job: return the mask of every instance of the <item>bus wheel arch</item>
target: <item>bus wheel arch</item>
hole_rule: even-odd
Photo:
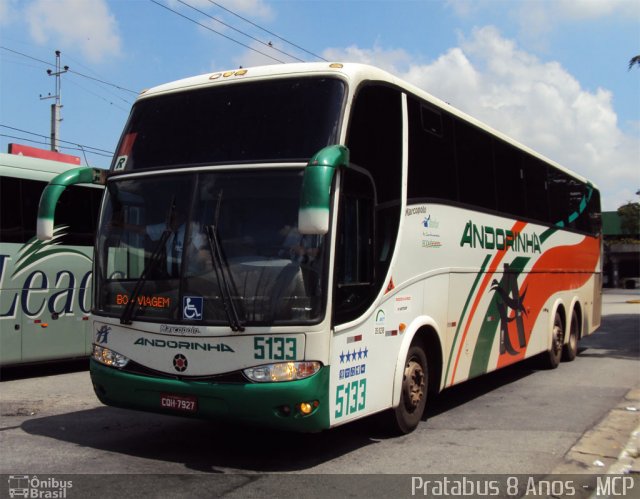
[[[413,328],[412,332],[405,336],[397,361],[394,382],[394,389],[390,414],[391,423],[395,430],[401,434],[411,433],[423,418],[428,397],[440,390],[442,366],[442,351],[435,324],[430,322]]]
[[[582,310],[579,301],[576,299],[571,309],[570,320],[565,323],[567,328],[565,335],[566,340],[563,346],[562,355],[562,360],[569,362],[574,360],[577,354],[578,348],[578,341],[582,336]]]

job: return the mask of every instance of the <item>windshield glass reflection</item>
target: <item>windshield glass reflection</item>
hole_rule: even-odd
[[[256,171],[173,175],[160,178],[134,179],[111,182],[108,187],[109,196],[103,214],[97,259],[97,310],[122,317],[133,295],[130,318],[198,322],[216,325],[227,325],[236,330],[248,325],[265,325],[318,322],[323,316],[324,236],[301,236],[296,227],[302,176],[301,170],[273,171]]]

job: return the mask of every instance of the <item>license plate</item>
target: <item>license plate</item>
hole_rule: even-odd
[[[162,408],[183,412],[193,413],[197,411],[198,407],[198,402],[197,397],[193,396],[161,393],[160,404]]]

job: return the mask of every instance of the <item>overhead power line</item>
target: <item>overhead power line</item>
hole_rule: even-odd
[[[113,155],[94,151],[88,149],[84,146],[80,144],[76,144],[77,147],[64,146],[60,146],[60,149],[67,150],[77,151],[81,151],[84,153],[94,154],[95,155],[112,159]],[[24,137],[15,136],[7,134],[0,133],[0,137],[19,140],[41,145],[49,145],[49,143],[45,141],[40,141]]]
[[[116,88],[116,89],[131,93],[132,94],[137,95],[140,93],[135,91],[100,79],[69,69],[68,72],[88,79],[93,80],[106,85]]]
[[[155,0],[149,0],[153,3],[187,20],[204,28],[229,40],[246,48],[262,55],[270,59],[280,63],[284,63],[285,62],[261,51],[242,42],[230,37],[183,14]]]
[[[305,62],[304,60],[297,57],[281,50],[273,46],[272,42],[265,42],[246,33],[230,25],[191,5],[187,3],[182,0],[176,0],[180,3],[211,19],[216,22],[237,32],[255,41],[280,53],[300,62]]]
[[[110,151],[95,147],[81,144],[75,142],[63,140],[59,140],[59,142],[76,146],[82,149],[95,154],[106,153],[101,155],[107,155],[112,156],[114,151]],[[46,139],[50,138],[46,135],[6,125],[0,124],[0,128],[4,128],[18,132]],[[26,138],[13,136],[2,134],[2,136],[22,140],[27,140],[36,143],[47,144],[47,142],[41,142]],[[63,147],[70,149],[70,147],[64,146]]]
[[[115,88],[119,90],[131,93],[135,95],[139,93],[135,91],[110,82],[105,81],[70,69],[68,69],[68,73],[72,73],[84,78],[90,79],[98,82]],[[15,54],[41,63],[51,67],[55,67],[55,65],[41,59],[32,56],[9,48],[4,46],[0,46],[0,49],[2,49]]]
[[[114,96],[124,102],[128,105],[127,109],[109,99],[81,85],[73,79],[68,79],[66,82],[77,87],[99,99],[123,112],[128,113],[130,109],[131,103],[122,97]]]
[[[223,10],[244,21],[276,38],[310,55],[323,61],[328,62],[325,58],[310,51],[280,36],[273,32],[266,29],[261,26],[229,9],[218,3],[212,0],[208,0],[211,4],[215,5]]]

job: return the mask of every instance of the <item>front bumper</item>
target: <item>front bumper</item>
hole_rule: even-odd
[[[145,411],[215,420],[225,420],[260,426],[303,432],[314,432],[329,428],[329,367],[324,367],[316,374],[306,379],[279,383],[222,383],[161,378],[128,373],[100,364],[92,359],[90,365],[91,377],[95,393],[102,403],[112,406]],[[197,410],[193,413],[185,413],[161,407],[161,394],[167,393],[198,398]],[[309,415],[304,415],[297,410],[298,403],[318,401],[318,405]],[[289,413],[282,407],[289,407]]]

